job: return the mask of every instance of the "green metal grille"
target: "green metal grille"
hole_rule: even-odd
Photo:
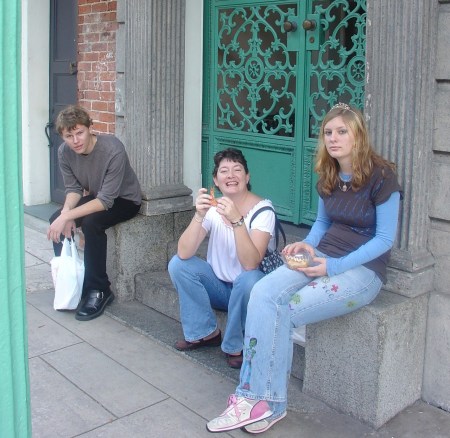
[[[296,4],[272,5],[261,5],[224,9],[220,9],[218,22],[217,97],[217,128],[236,131],[288,136],[294,136],[294,120],[296,100],[296,53],[288,51],[286,45],[286,33],[283,28],[283,24],[289,15],[296,14]]]
[[[337,102],[346,102],[360,109],[364,108],[365,54],[366,8],[366,0],[330,0],[326,1],[315,0],[311,2],[311,12],[320,16],[321,41],[319,51],[310,51],[309,91],[309,137],[314,138],[318,136],[320,124],[328,110]]]
[[[215,152],[226,147],[237,147],[243,151],[250,165],[252,188],[260,195],[272,200],[280,217],[294,223],[312,224],[316,216],[317,194],[315,189],[314,158],[320,125],[325,115],[336,102],[349,103],[362,110],[364,101],[365,61],[366,0],[289,0],[285,2],[278,0],[205,0],[204,73],[205,80],[203,113],[202,162],[205,187],[211,184],[211,169],[212,157]]]

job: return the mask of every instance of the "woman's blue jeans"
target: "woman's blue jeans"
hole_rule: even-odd
[[[180,311],[180,316],[185,339],[190,342],[202,339],[214,332],[218,326],[214,309],[228,311],[226,330],[222,342],[222,350],[228,354],[238,353],[243,350],[243,341],[248,302],[253,285],[265,275],[259,270],[244,271],[237,277],[233,283],[225,282],[217,278],[211,267],[206,261],[194,256],[188,259],[181,259],[176,254],[169,263],[168,270],[173,283],[179,295]]]
[[[238,396],[269,401],[272,409],[274,418],[281,415],[286,409],[287,389],[291,368],[293,345],[290,335],[293,327],[317,322],[349,313],[369,304],[377,295],[381,288],[382,282],[374,272],[362,266],[357,267],[332,277],[310,278],[299,272],[282,266],[258,282],[252,290],[248,306],[244,345],[244,359],[240,374],[240,382],[236,390]]]

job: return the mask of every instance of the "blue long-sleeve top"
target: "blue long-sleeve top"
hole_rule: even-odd
[[[317,218],[305,242],[327,255],[327,274],[331,276],[339,274],[359,265],[363,265],[375,271],[382,281],[386,282],[386,265],[395,239],[398,221],[399,208],[402,192],[394,172],[389,168],[375,167],[372,175],[367,183],[358,190],[341,191],[338,184],[329,196],[320,192]]]
[[[400,201],[400,192],[393,192],[386,202],[377,206],[376,209],[377,222],[375,236],[367,242],[354,251],[344,256],[337,258],[331,257],[327,259],[327,272],[330,276],[335,275],[370,261],[387,252],[392,248],[396,234]],[[331,221],[325,211],[323,199],[319,198],[317,218],[310,232],[304,240],[307,243],[314,247],[317,247],[321,239],[331,225]]]

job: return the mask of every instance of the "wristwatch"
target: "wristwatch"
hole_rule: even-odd
[[[244,218],[242,215],[240,219],[238,220],[240,221],[235,222],[231,222],[231,224],[233,228],[241,226],[244,224]]]

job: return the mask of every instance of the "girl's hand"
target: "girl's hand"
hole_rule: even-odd
[[[312,262],[312,266],[306,267],[308,268],[298,268],[297,271],[304,273],[306,276],[311,277],[319,277],[326,276],[327,274],[327,260],[326,258],[318,257],[313,257]]]
[[[283,254],[288,255],[294,255],[302,251],[306,251],[310,254],[313,259],[315,256],[314,248],[310,245],[308,243],[302,242],[295,242],[285,246],[285,247],[282,251]]]

